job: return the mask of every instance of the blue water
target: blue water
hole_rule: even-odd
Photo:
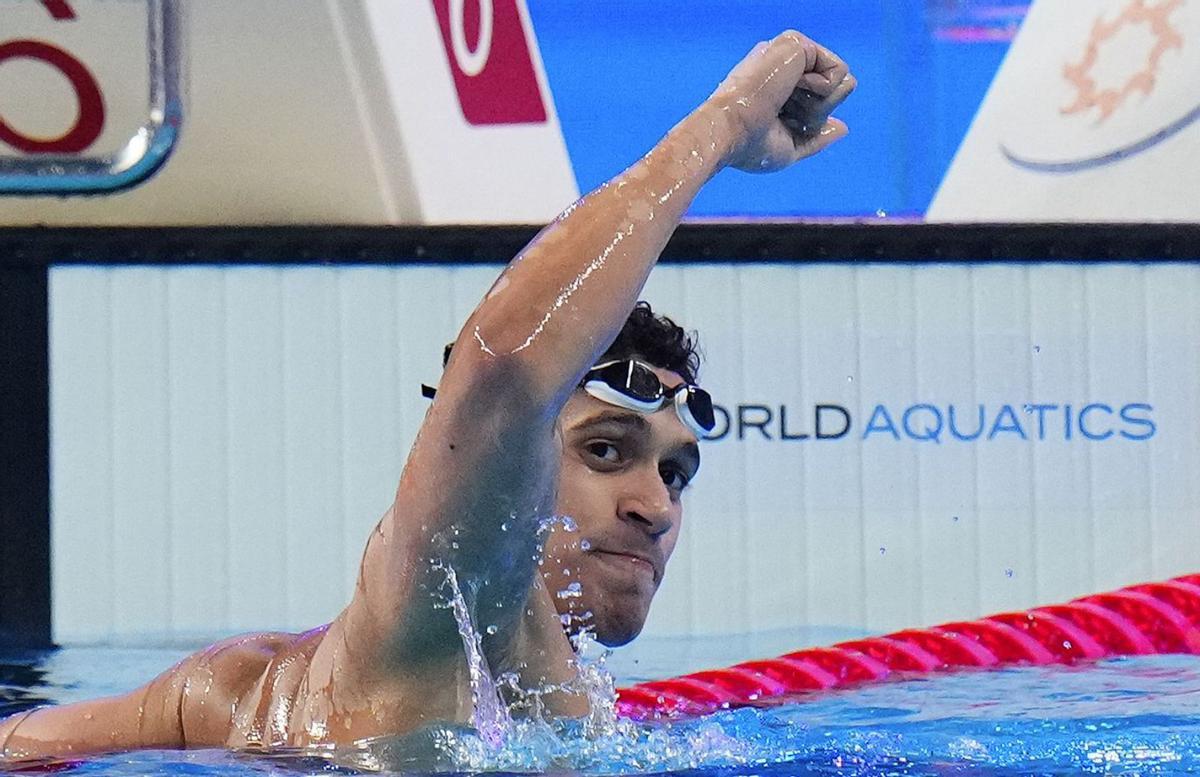
[[[74,774],[135,775],[289,775],[360,772],[367,765],[393,774],[478,773],[737,775],[891,775],[1172,774],[1200,773],[1200,657],[1170,656],[1117,660],[1076,668],[1023,668],[910,679],[795,700],[772,708],[728,711],[704,719],[665,726],[634,726],[591,740],[575,728],[525,724],[502,751],[490,751],[465,730],[437,730],[339,752],[332,760],[288,752],[266,756],[209,751],[136,753],[98,758],[74,770]],[[0,713],[41,701],[64,701],[129,687],[170,663],[184,651],[70,649],[53,655],[0,654]],[[628,666],[619,670],[623,680],[631,679]]]

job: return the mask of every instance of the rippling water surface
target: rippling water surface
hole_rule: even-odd
[[[359,772],[378,769],[394,774],[481,773],[740,775],[869,775],[1200,774],[1200,657],[1170,656],[1117,660],[1075,668],[1025,668],[910,679],[796,700],[770,708],[728,711],[701,720],[654,726],[631,726],[598,739],[587,740],[576,727],[521,724],[503,749],[494,751],[465,729],[437,729],[319,757],[293,753],[254,755],[211,751],[138,753],[97,758],[73,768],[73,774],[136,775],[290,775]],[[164,666],[177,656],[161,651],[93,651],[88,658],[54,655],[0,656],[0,713],[42,700],[61,701],[133,685],[149,674],[144,667],[149,655]],[[87,663],[108,678],[95,684],[69,677]]]

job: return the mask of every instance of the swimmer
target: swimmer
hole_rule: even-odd
[[[450,571],[463,595],[493,675],[513,672],[524,689],[560,685],[573,679],[573,636],[586,627],[605,645],[622,645],[638,635],[678,537],[683,516],[680,497],[700,465],[698,438],[713,425],[711,401],[696,383],[697,355],[684,331],[635,302],[657,257],[701,186],[725,166],[755,172],[778,170],[820,151],[846,134],[846,125],[830,115],[856,85],[841,59],[797,32],[787,32],[751,51],[714,93],[636,164],[562,213],[507,268],[462,328],[402,473],[394,501],[367,541],[352,602],[329,624],[302,634],[258,634],[225,640],[191,656],[146,685],[123,696],[33,710],[0,722],[0,762],[76,756],[142,748],[267,747],[337,744],[408,732],[432,722],[470,722],[473,707],[466,648],[446,599]],[[563,690],[542,699],[552,715],[579,717],[589,712],[585,696]]]

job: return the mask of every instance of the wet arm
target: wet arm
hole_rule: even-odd
[[[840,138],[845,126],[825,121],[828,111],[848,93],[844,63],[795,32],[781,36],[746,59],[719,90],[630,168],[562,213],[511,263],[465,324],[401,479],[394,504],[367,545],[355,603],[330,631],[330,638],[344,638],[346,654],[375,628],[377,636],[402,635],[407,644],[398,651],[408,657],[455,641],[448,616],[427,617],[429,607],[409,607],[438,582],[429,572],[431,558],[446,559],[466,586],[486,586],[490,601],[519,603],[534,576],[536,551],[533,521],[551,507],[557,460],[551,432],[557,415],[582,375],[617,335],[668,238],[698,191],[717,171],[729,165],[756,170],[779,169]],[[802,137],[779,121],[780,109],[798,86],[824,95],[813,108],[814,124]],[[413,635],[425,635],[414,650]]]
[[[473,361],[511,361],[529,379],[527,389],[544,416],[553,420],[581,377],[618,334],[670,235],[703,185],[727,165],[762,173],[779,169],[816,152],[845,133],[841,122],[826,123],[827,113],[853,89],[844,62],[794,31],[784,34],[753,52],[718,90],[634,165],[565,211],[513,261],[466,324],[457,342]],[[779,121],[784,104],[794,107],[811,126]],[[788,100],[800,88],[825,96],[804,105]]]
[[[171,749],[185,746],[181,722],[179,685],[166,676],[126,695],[58,706],[44,707],[16,714],[0,722],[0,766],[35,760],[66,759],[105,753],[145,748]]]
[[[234,713],[240,700],[252,691],[278,651],[293,643],[293,635],[268,633],[242,635],[218,642],[182,660],[149,683],[124,695],[57,706],[35,708],[0,721],[0,765],[30,760],[63,759],[137,749],[174,749],[188,747],[220,747],[229,741]]]

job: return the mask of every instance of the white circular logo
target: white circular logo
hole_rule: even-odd
[[[468,0],[450,0],[450,30],[453,51],[457,65],[463,73],[469,77],[475,77],[484,70],[489,59],[492,44],[494,21],[494,8],[492,0],[478,0],[480,17],[478,41],[475,50],[471,50],[466,40],[465,19],[465,5]]]

